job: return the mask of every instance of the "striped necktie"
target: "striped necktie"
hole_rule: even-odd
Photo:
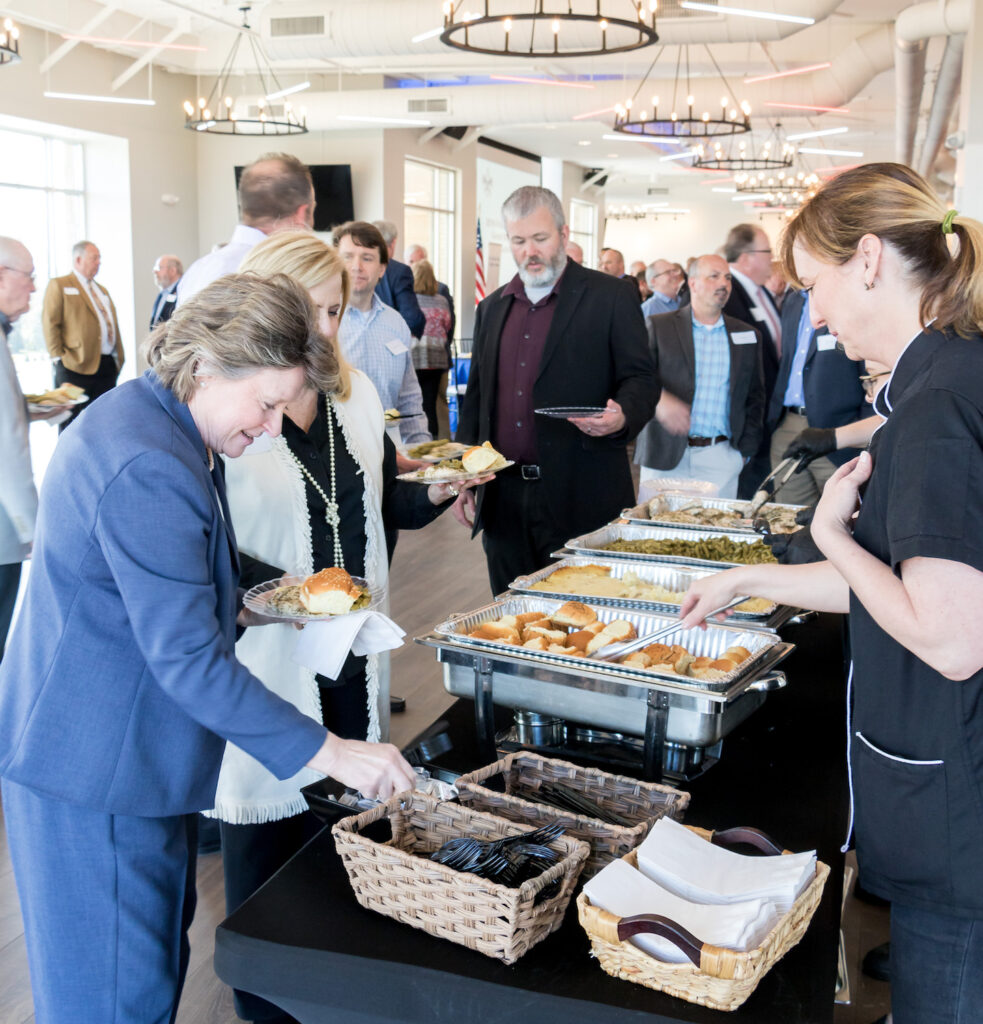
[[[780,360],[782,343],[781,334],[781,322],[774,305],[764,286],[758,285],[757,290],[758,304],[768,324],[769,330],[773,338],[777,356]]]
[[[99,296],[99,293],[94,281],[89,281],[89,291],[93,302],[99,314],[105,323],[107,330],[107,338],[111,349],[115,348],[115,340],[114,327],[112,319],[108,314]]]

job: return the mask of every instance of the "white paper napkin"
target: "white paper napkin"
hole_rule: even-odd
[[[349,652],[361,656],[396,649],[402,645],[405,632],[391,619],[378,611],[364,610],[333,617],[329,620],[307,623],[299,635],[291,657],[294,662],[328,678],[336,679]]]

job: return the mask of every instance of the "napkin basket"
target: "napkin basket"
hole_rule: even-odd
[[[332,834],[360,906],[511,964],[560,926],[589,850],[586,844],[563,836],[550,843],[563,857],[545,872],[514,889],[428,860],[429,856],[450,839],[465,835],[492,840],[529,831],[512,822],[418,793],[407,793],[333,825]],[[387,818],[393,837],[383,843],[363,835],[363,829]],[[539,894],[556,880],[560,880],[559,891],[545,899]]]
[[[579,920],[590,939],[593,953],[606,973],[713,1009],[733,1010],[742,1005],[753,992],[762,978],[781,957],[801,940],[820,902],[829,867],[817,861],[816,876],[757,948],[741,952],[706,944],[667,918],[651,915],[620,918],[592,904],[582,891],[576,901]],[[673,942],[690,958],[686,963],[669,963],[659,960],[627,941],[631,936],[643,933],[656,934]],[[633,851],[623,858],[633,868],[637,868],[637,853]],[[696,834],[709,841],[714,833],[690,827]]]
[[[581,873],[581,882],[591,878],[607,863],[625,855],[644,840],[654,822],[664,815],[680,820],[690,801],[690,795],[683,791],[553,759],[529,752],[515,752],[492,764],[461,776],[456,782],[460,801],[475,810],[491,813],[530,827],[536,827],[555,821],[564,825],[567,835],[587,842],[592,849]],[[601,808],[638,822],[630,828],[526,799],[519,795],[522,790],[536,790],[542,783],[557,783],[581,792]],[[504,780],[506,793],[496,792],[483,784],[500,774]]]

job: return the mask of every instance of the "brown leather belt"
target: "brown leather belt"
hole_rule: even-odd
[[[729,440],[728,436],[724,435],[718,435],[714,437],[688,437],[687,442],[688,446],[693,447],[706,447],[714,445],[718,443],[725,442]]]

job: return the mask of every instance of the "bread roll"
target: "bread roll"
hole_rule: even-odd
[[[545,637],[550,643],[562,643],[566,644],[567,635],[566,631],[547,628],[536,625],[526,627],[523,635],[528,639],[537,636]]]
[[[486,441],[479,447],[468,448],[462,455],[461,460],[466,472],[477,474],[494,472],[504,466],[507,460]]]
[[[646,668],[650,667],[653,663],[649,656],[643,651],[636,651],[629,654],[623,659],[622,663],[633,667]]]
[[[750,657],[750,652],[744,647],[736,645],[728,648],[721,657],[740,663]]]
[[[569,646],[573,646],[579,650],[586,652],[588,643],[593,639],[594,634],[586,629],[582,629],[568,634],[566,642]]]
[[[711,664],[708,666],[712,669],[727,673],[734,671],[738,666],[737,662],[727,659],[717,659],[709,663]]]
[[[608,644],[630,640],[635,638],[637,634],[633,626],[625,620],[615,620],[610,623],[589,642],[587,648],[587,655],[592,654]]]
[[[594,635],[598,634],[606,628],[606,624],[598,620],[583,627],[584,630]]]
[[[648,656],[653,664],[669,660],[671,653],[671,648],[666,645],[659,643],[655,643],[649,645],[643,649],[644,653]]]
[[[299,590],[299,599],[307,611],[313,614],[343,614],[351,610],[353,604],[363,593],[354,583],[350,575],[342,568],[334,567],[325,569],[305,579]]]
[[[686,675],[690,666],[694,662],[694,657],[687,652],[683,651],[683,653],[677,657],[677,659],[673,664],[674,671],[682,675]]]
[[[537,636],[525,641],[522,645],[523,648],[538,651],[546,651],[550,647],[548,642],[543,636]]]
[[[568,601],[550,615],[552,620],[556,625],[575,627],[579,629],[597,620],[597,615],[589,606],[577,601]]]
[[[539,621],[543,619],[542,613],[537,611],[527,612],[517,614],[515,618],[521,627],[531,623]]]
[[[520,642],[520,635],[515,628],[502,625],[496,622],[488,622],[480,625],[468,635],[473,638],[518,643]]]

